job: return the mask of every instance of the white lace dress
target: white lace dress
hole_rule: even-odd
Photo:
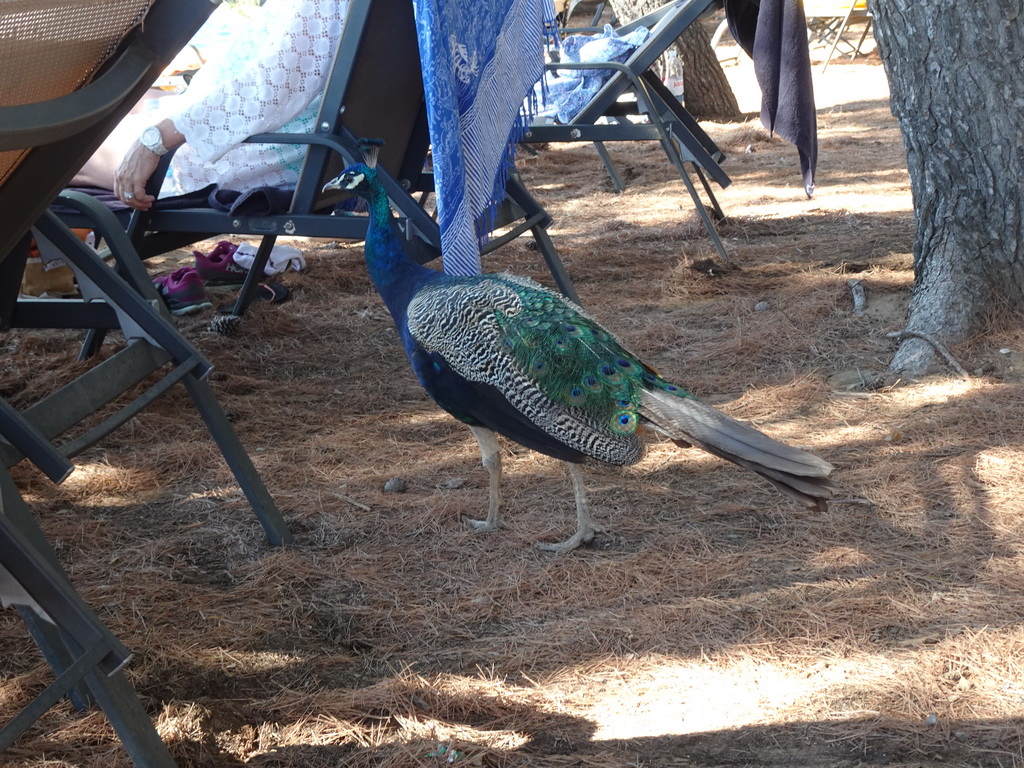
[[[262,186],[294,185],[306,150],[300,145],[241,144],[242,140],[255,133],[275,131],[297,133],[311,130],[347,12],[349,0],[268,0],[262,8],[254,12],[247,29],[240,28],[232,37],[231,45],[199,70],[184,94],[163,100],[161,115],[170,119],[187,140],[173,156],[170,173],[162,191],[163,196],[190,192],[215,182],[222,188],[242,191]]]

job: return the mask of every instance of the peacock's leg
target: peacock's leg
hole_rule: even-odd
[[[497,530],[501,526],[500,515],[501,494],[499,486],[501,474],[501,464],[500,447],[496,437],[492,431],[482,427],[469,426],[477,440],[481,451],[483,465],[488,472],[489,480],[489,501],[487,518],[483,520],[464,518],[467,523],[476,530],[485,532]]]
[[[595,534],[604,530],[591,517],[583,481],[583,475],[579,465],[575,463],[566,462],[570,477],[572,481],[575,494],[577,510],[577,530],[575,534],[564,542],[556,543],[537,542],[536,546],[541,550],[564,554],[573,550],[582,544],[590,542]]]

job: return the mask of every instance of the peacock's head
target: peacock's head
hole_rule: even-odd
[[[322,189],[323,192],[334,190],[348,191],[365,197],[369,196],[371,185],[376,176],[376,170],[364,164],[360,163],[348,167],[339,175],[325,184]]]
[[[337,190],[352,192],[369,199],[372,186],[376,179],[376,170],[379,153],[384,143],[381,139],[363,139],[359,140],[358,145],[362,153],[364,162],[347,167],[341,174],[324,185],[322,192]]]

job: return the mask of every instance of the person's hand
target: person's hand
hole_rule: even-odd
[[[143,146],[136,139],[115,171],[114,180],[114,192],[117,198],[133,209],[143,211],[149,210],[155,200],[154,196],[146,194],[145,186],[159,164],[160,156]]]

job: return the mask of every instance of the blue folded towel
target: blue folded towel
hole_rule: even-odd
[[[542,104],[541,115],[555,116],[559,122],[568,123],[598,92],[615,71],[608,69],[584,70],[560,69],[553,72],[547,72],[542,84],[538,84],[538,100]],[[635,50],[647,40],[650,34],[648,28],[640,27],[624,36],[618,36],[610,25],[606,25],[603,34],[594,36],[584,35],[571,35],[561,43],[561,60],[575,63],[626,62]]]

